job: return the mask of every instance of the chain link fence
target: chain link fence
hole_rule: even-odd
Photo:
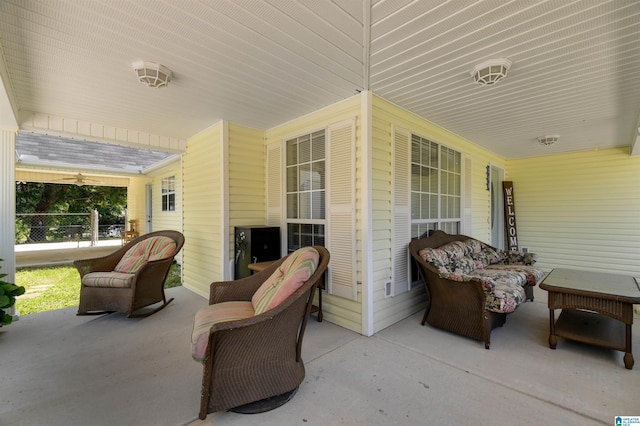
[[[106,225],[99,225],[97,210],[90,213],[22,213],[16,214],[16,244],[27,244],[90,241],[94,243],[100,238],[120,238],[122,232],[125,228],[123,217],[122,224]]]

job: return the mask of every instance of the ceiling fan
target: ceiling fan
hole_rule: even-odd
[[[78,173],[78,174],[72,177],[70,177],[59,179],[59,181],[67,181],[72,180],[71,184],[74,184],[80,186],[86,184],[91,184],[96,185],[101,183],[103,183],[95,179],[89,178],[82,174],[83,173]]]

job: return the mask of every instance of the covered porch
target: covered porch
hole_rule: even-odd
[[[366,424],[414,425],[419,424],[564,424],[569,425],[612,424],[614,416],[638,415],[640,368],[625,370],[621,352],[592,347],[561,339],[555,351],[547,345],[549,319],[545,292],[536,287],[536,302],[526,303],[508,318],[506,326],[493,331],[491,350],[485,350],[482,343],[420,324],[421,311],[367,338],[328,322],[309,321],[303,348],[307,376],[293,399],[282,407],[263,414],[245,415],[228,412],[211,414],[203,423],[197,419],[202,366],[190,358],[190,333],[195,310],[206,305],[206,299],[182,287],[167,289],[168,297],[176,297],[173,304],[146,319],[129,319],[120,314],[76,317],[76,307],[25,316],[10,326],[0,329],[3,379],[0,383],[0,420],[7,425],[129,424],[134,425],[215,425]],[[637,317],[633,338],[634,350],[640,350]]]

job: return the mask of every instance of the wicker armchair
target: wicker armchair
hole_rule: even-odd
[[[109,255],[98,258],[77,260],[73,263],[79,272],[81,279],[80,301],[77,315],[103,314],[110,312],[119,312],[126,313],[128,317],[146,317],[162,309],[174,299],[167,300],[164,291],[164,283],[175,255],[180,251],[184,243],[184,236],[179,232],[171,230],[164,230],[146,234],[136,238]],[[136,250],[149,245],[156,240],[165,244],[161,252],[146,253],[146,258],[136,258]],[[127,272],[118,272],[127,259],[132,263]],[[140,312],[139,309],[161,302],[160,306]]]
[[[482,279],[473,277],[469,280],[459,281],[448,278],[423,259],[419,252],[426,248],[438,248],[454,241],[465,241],[470,240],[469,236],[448,234],[442,231],[436,231],[430,237],[411,240],[409,247],[409,251],[425,284],[429,300],[421,324],[428,323],[432,326],[484,342],[486,350],[490,348],[490,335],[493,328],[504,325],[507,313],[503,312],[495,312],[487,307],[487,297],[483,288]],[[527,284],[523,289],[526,296],[524,300],[533,300],[533,286]],[[542,271],[536,271],[537,275],[542,276]]]
[[[208,413],[229,410],[244,413],[256,413],[270,410],[283,404],[291,398],[305,377],[305,369],[301,354],[302,342],[306,326],[311,310],[315,290],[328,266],[330,254],[324,247],[314,246],[319,255],[316,269],[300,287],[276,306],[261,313],[253,311],[242,319],[230,320],[226,319],[211,324],[198,319],[202,310],[215,311],[214,305],[226,302],[248,305],[251,310],[252,298],[264,282],[277,272],[287,257],[280,259],[265,269],[251,276],[233,281],[211,283],[209,307],[199,310],[194,322],[194,336],[200,322],[202,331],[202,353],[193,359],[203,363],[203,375],[199,418],[204,420]],[[197,346],[194,342],[192,335],[192,345]]]

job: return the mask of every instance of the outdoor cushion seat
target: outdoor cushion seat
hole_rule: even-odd
[[[160,310],[174,299],[167,300],[164,293],[164,283],[174,258],[184,244],[184,236],[178,231],[166,230],[146,234],[133,240],[111,254],[100,258],[78,260],[73,263],[80,273],[81,279],[80,301],[77,315],[100,314],[111,312],[124,312],[130,317],[148,316]],[[141,313],[136,312],[142,308],[162,302],[159,307]]]
[[[102,287],[125,288],[130,288],[132,284],[135,274],[127,273],[115,272],[95,272],[89,273],[82,277],[82,284],[89,287]]]
[[[255,412],[266,411],[284,403],[283,395],[289,397],[298,388],[305,375],[304,364],[301,358],[301,346],[307,321],[311,311],[315,290],[329,263],[329,253],[323,246],[304,247],[277,261],[258,273],[235,281],[215,282],[210,285],[209,306],[201,309],[195,315],[191,341],[193,359],[203,364],[203,374],[199,417],[204,420],[209,413],[256,405]]]

